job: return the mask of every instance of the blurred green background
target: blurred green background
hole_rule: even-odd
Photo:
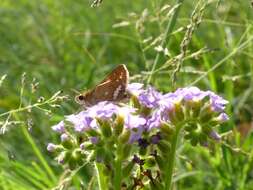
[[[41,97],[48,99],[60,89],[63,95],[69,95],[68,100],[60,102],[61,108],[54,108],[47,104],[43,108],[51,110],[52,114],[46,114],[45,110],[37,109],[25,110],[14,114],[1,116],[0,121],[2,126],[9,122],[7,127],[9,131],[0,137],[0,189],[50,189],[56,186],[58,179],[62,174],[63,170],[46,150],[47,142],[57,142],[59,137],[51,132],[50,127],[65,116],[81,109],[73,100],[77,91],[82,91],[92,87],[118,64],[124,64],[128,67],[132,80],[146,83],[157,53],[157,49],[161,43],[159,39],[164,32],[171,17],[170,11],[176,5],[176,1],[153,0],[123,1],[104,0],[99,7],[90,8],[92,1],[82,0],[71,1],[67,0],[1,0],[0,5],[0,77],[7,76],[0,84],[0,115],[10,110],[18,109],[22,98],[22,107],[34,104]],[[156,88],[165,92],[184,86],[195,85],[205,90],[213,90],[230,101],[227,111],[232,119],[221,128],[221,132],[233,131],[226,139],[231,146],[230,148],[218,145],[213,152],[201,147],[192,147],[186,143],[180,147],[180,153],[184,159],[178,158],[175,189],[253,189],[252,179],[253,175],[252,145],[253,137],[249,131],[252,127],[253,105],[253,30],[252,26],[253,10],[249,0],[237,1],[210,0],[203,12],[203,17],[199,26],[195,29],[186,52],[188,58],[183,61],[181,69],[177,76],[176,81],[172,84],[172,75],[176,68],[173,64],[153,74],[151,82]],[[156,69],[160,68],[168,61],[180,54],[180,45],[184,37],[187,27],[191,22],[191,15],[200,1],[185,1],[182,4],[173,32],[168,36],[170,42],[166,45],[169,55],[162,54]],[[92,169],[86,168],[73,178],[70,186],[74,189],[87,189],[92,175]],[[21,84],[23,73],[26,73],[23,88]],[[235,148],[247,153],[246,155],[234,150]],[[199,56],[193,55],[200,50]],[[16,126],[11,121],[19,122]]]

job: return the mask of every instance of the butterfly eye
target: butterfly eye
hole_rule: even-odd
[[[83,101],[85,99],[83,95],[79,95],[78,98],[78,100]]]

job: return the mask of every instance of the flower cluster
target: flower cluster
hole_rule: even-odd
[[[207,145],[209,141],[213,142],[221,140],[219,135],[214,128],[229,119],[224,111],[225,107],[228,102],[221,97],[210,91],[203,91],[195,87],[180,88],[173,92],[162,94],[150,86],[145,89],[143,84],[137,83],[133,83],[128,85],[127,91],[130,95],[129,103],[125,104],[117,102],[101,102],[79,113],[66,116],[64,120],[51,128],[60,134],[61,143],[57,145],[49,143],[47,149],[51,152],[56,153],[56,157],[59,163],[68,164],[70,169],[73,169],[85,162],[99,162],[104,164],[111,178],[111,188],[117,172],[115,168],[118,168],[117,162],[121,161],[121,167],[126,169],[125,177],[132,175],[139,179],[137,170],[146,171],[140,175],[148,175],[146,181],[150,181],[154,184],[153,171],[161,170],[162,175],[162,179],[167,177],[164,171],[168,163],[167,158],[171,150],[171,145],[174,138],[182,128],[184,132],[185,139],[189,139],[192,145]],[[132,186],[140,186],[145,183],[142,179],[140,184],[132,183]],[[163,186],[163,181],[158,183]],[[136,170],[134,164],[138,166]]]

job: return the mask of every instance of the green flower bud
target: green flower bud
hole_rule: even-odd
[[[110,123],[107,121],[99,119],[97,119],[98,122],[100,126],[100,128],[104,137],[108,138],[109,137],[112,135],[112,131]]]
[[[192,100],[190,101],[191,100],[185,102],[187,113],[188,111],[187,117],[197,118],[198,117],[200,113],[200,109],[202,105],[202,101],[196,101]]]
[[[94,144],[93,144],[90,142],[83,142],[80,146],[81,149],[84,150],[93,150],[95,148]]]
[[[124,144],[128,143],[130,136],[131,133],[130,130],[124,130],[123,132],[119,137],[119,139],[120,143]]]
[[[71,151],[64,151],[60,153],[57,157],[57,159],[60,164],[64,164],[68,162],[71,156]]]
[[[141,148],[139,149],[139,153],[141,156],[145,156],[147,153],[147,148]]]
[[[73,155],[72,154],[68,162],[68,165],[70,169],[71,170],[77,169],[76,168],[78,164],[77,161]]]
[[[158,144],[157,145],[160,151],[164,154],[168,154],[171,148],[170,142],[169,144],[168,142],[164,140],[160,140]]]
[[[90,136],[94,136],[92,137],[99,136],[99,134],[96,130],[92,129],[88,129],[87,131],[86,129],[86,133]]]
[[[113,130],[115,135],[117,136],[121,134],[123,130],[124,124],[124,117],[119,115],[118,116],[116,119],[116,120]]]
[[[150,114],[152,110],[152,109],[142,106],[140,110],[141,113],[146,116],[150,115]]]
[[[70,138],[66,139],[68,138],[64,139],[63,137],[64,133],[61,137],[62,141],[62,143],[61,143],[64,148],[68,149],[72,149],[74,147],[74,143]]]
[[[125,144],[124,146],[123,144],[123,148],[122,151],[123,149],[122,153],[122,157],[126,159],[127,158],[128,158],[131,152],[132,145],[130,144]]]
[[[175,111],[175,118],[177,122],[182,122],[183,121],[185,116],[184,117],[184,113],[181,102],[176,102],[178,103],[174,104],[175,108],[174,107]]]
[[[162,135],[164,139],[171,140],[169,138],[171,137],[175,130],[172,126],[167,123],[162,123],[160,127],[162,133],[160,134]]]
[[[155,158],[156,162],[158,165],[160,170],[163,170],[166,164],[163,159],[160,155],[156,155]]]
[[[131,97],[131,101],[133,104],[133,106],[139,110],[141,108],[141,104],[140,104],[137,96],[133,95]]]
[[[205,123],[209,122],[212,118],[213,116],[213,112],[210,105],[205,104],[203,108],[201,109],[200,114],[200,121],[201,123]]]
[[[196,138],[191,138],[191,142],[190,140],[192,146],[196,146],[198,143],[198,138],[194,137]]]

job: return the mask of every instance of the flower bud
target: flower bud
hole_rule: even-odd
[[[212,110],[210,105],[206,104],[205,104],[203,108],[201,109],[200,114],[200,121],[201,123],[205,123],[209,122],[212,118],[214,113]]]
[[[74,144],[73,146],[73,143],[70,138],[66,133],[63,133],[61,136],[61,143],[62,141],[61,145],[62,144],[64,148],[69,149],[73,148]]]
[[[68,162],[69,169],[72,170],[76,169],[77,165],[77,163],[76,159],[72,156],[71,156]]]
[[[160,127],[161,131],[161,135],[166,137],[163,139],[167,139],[167,138],[171,137],[172,133],[173,134],[175,130],[172,126],[167,123],[163,122]]]
[[[157,145],[160,151],[164,154],[170,153],[169,152],[171,148],[171,147],[170,143],[166,142],[168,141],[162,140],[160,141],[159,142]]]
[[[182,122],[183,121],[185,116],[184,117],[184,113],[181,102],[176,102],[178,103],[174,104],[175,114],[175,118],[177,122]]]
[[[150,114],[152,110],[153,109],[151,109],[147,107],[142,106],[140,110],[142,110],[140,112],[145,116],[151,115]]]
[[[88,129],[87,131],[86,129],[86,133],[90,136],[99,136],[99,134],[96,130],[92,129]]]
[[[142,156],[145,156],[147,153],[147,148],[142,148],[142,146],[139,150],[139,154]]]
[[[228,119],[229,121],[229,119],[228,115],[224,113],[220,113],[218,116],[213,118],[209,123],[211,126],[215,126],[223,123],[227,121]]]
[[[101,142],[99,138],[99,137],[94,136],[96,137],[92,136],[94,137],[89,137],[90,142],[93,144],[97,145],[98,144],[102,144],[99,142]]]
[[[48,151],[50,152],[54,152],[60,149],[60,146],[58,145],[56,145],[52,143],[48,143],[47,148]]]
[[[115,125],[113,129],[114,132],[117,136],[121,134],[123,130],[124,124],[124,117],[119,115],[118,116],[116,119]]]
[[[209,137],[216,141],[220,141],[221,140],[221,136],[215,131],[213,130],[209,133]]]
[[[130,137],[131,131],[127,129],[128,130],[124,130],[123,132],[119,137],[119,139],[120,143],[125,144],[129,141]]]
[[[198,100],[199,101],[193,100],[188,100],[190,101],[186,101],[185,106],[186,104],[186,108],[188,115],[187,113],[187,117],[197,118],[198,117],[200,113],[200,109],[202,104],[202,102]]]
[[[133,103],[133,107],[138,109],[138,111],[141,107],[141,105],[139,101],[137,96],[133,95],[131,97],[131,102]]]
[[[62,121],[57,124],[51,127],[52,129],[53,130],[59,133],[64,133],[65,131],[65,126],[63,121]]]
[[[80,145],[80,149],[83,150],[93,150],[94,149],[94,145],[90,142],[84,142]]]
[[[97,119],[98,123],[100,124],[100,128],[102,132],[103,136],[107,138],[111,136],[112,134],[111,126],[109,122],[105,120]]]
[[[151,136],[150,139],[151,144],[158,144],[159,142],[162,138],[160,133],[158,133],[156,134]]]
[[[58,163],[60,164],[64,164],[68,162],[70,158],[71,154],[71,152],[69,151],[64,151],[60,153],[57,157]]]
[[[122,158],[126,159],[127,158],[129,157],[131,151],[132,145],[130,144],[125,144],[124,146],[123,144]]]
[[[156,162],[158,165],[160,170],[163,170],[166,164],[162,157],[160,155],[156,155],[155,158]]]

